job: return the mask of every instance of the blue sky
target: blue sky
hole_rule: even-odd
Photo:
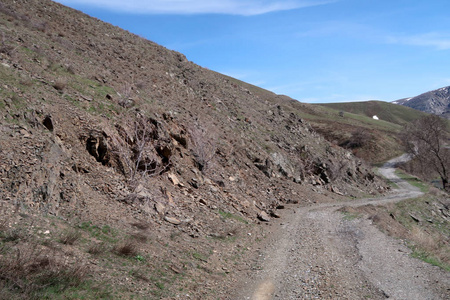
[[[57,0],[61,3],[118,26],[185,55],[194,63],[301,101],[313,103],[374,100],[391,101],[420,94],[427,91],[450,85],[450,0],[444,0],[231,0]]]

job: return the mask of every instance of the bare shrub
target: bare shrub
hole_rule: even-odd
[[[36,298],[43,294],[46,290],[50,290],[60,292],[70,287],[76,287],[83,283],[88,273],[87,267],[81,263],[70,264],[60,257],[54,252],[49,254],[37,245],[33,245],[25,249],[16,248],[14,251],[10,251],[8,255],[0,256],[0,284],[3,284],[3,289],[12,294],[21,295],[25,298]]]
[[[137,120],[129,121],[132,125],[131,131],[130,135],[124,128],[119,128],[119,135],[123,138],[112,137],[114,145],[114,152],[118,158],[123,168],[123,172],[128,178],[128,180],[131,185],[135,185],[139,180],[138,176],[154,176],[162,173],[169,169],[171,165],[171,161],[163,162],[159,157],[155,148],[155,143],[158,137],[156,125],[156,121],[142,116],[138,116]]]
[[[146,87],[146,82],[144,81],[140,81],[136,83],[136,87],[141,90],[144,90]]]
[[[425,253],[434,257],[444,264],[450,264],[450,255],[447,241],[442,235],[436,232],[432,233],[429,232],[425,229],[421,228],[418,226],[414,226],[411,230],[411,239],[415,246],[418,247],[419,251],[425,251]]]
[[[217,148],[216,145],[215,136],[207,131],[205,128],[195,127],[190,130],[190,136],[193,148],[192,149],[193,154],[199,170],[203,172],[207,170],[210,164],[216,153]]]
[[[0,12],[15,19],[19,19],[20,16],[13,10],[8,7],[4,4],[0,2]]]
[[[73,65],[69,64],[70,65],[66,65],[66,68],[67,72],[73,75],[76,73],[74,68]]]
[[[33,82],[31,78],[29,77],[22,77],[19,82],[21,85],[30,87],[31,86],[33,85]]]
[[[133,92],[132,85],[128,83],[121,87],[120,93],[119,91],[118,93],[119,97],[118,104],[123,107],[126,108],[133,106],[134,102],[132,98]]]
[[[361,148],[365,146],[373,139],[372,136],[368,130],[364,128],[358,128],[357,130],[353,131],[351,137],[339,145],[342,147],[349,149],[354,149]]]
[[[138,249],[139,251],[137,244],[132,240],[126,240],[115,247],[114,250],[115,253],[121,256],[125,256],[130,257],[138,255]]]

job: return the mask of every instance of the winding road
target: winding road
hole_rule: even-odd
[[[261,254],[261,270],[247,283],[247,287],[239,299],[263,300],[276,299],[402,299],[406,300],[449,299],[450,274],[440,269],[413,258],[409,255],[410,251],[402,241],[394,239],[381,232],[373,225],[371,220],[366,218],[357,218],[347,221],[337,209],[347,206],[355,207],[370,204],[378,205],[390,203],[421,196],[420,190],[397,177],[394,172],[395,164],[408,158],[403,156],[387,162],[380,170],[381,174],[397,184],[399,189],[386,197],[365,199],[329,204],[321,204],[309,207],[296,208],[294,212],[287,215],[278,234],[274,234],[267,247]]]

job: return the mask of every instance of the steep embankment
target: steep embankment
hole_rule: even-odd
[[[79,297],[94,298],[102,295],[126,298],[143,297],[217,298],[227,294],[238,273],[249,267],[244,258],[264,235],[260,222],[269,223],[279,215],[278,209],[287,203],[305,204],[316,199],[326,201],[346,195],[375,194],[385,191],[385,184],[362,162],[346,151],[329,143],[301,118],[304,105],[200,67],[183,56],[130,33],[53,2],[32,0],[8,0],[0,2],[0,26],[2,33],[0,52],[0,183],[1,205],[1,294],[9,299],[42,296]]]

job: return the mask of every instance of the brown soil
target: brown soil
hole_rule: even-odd
[[[363,207],[367,205],[385,205],[421,195],[416,189],[394,175],[392,167],[381,168],[382,174],[389,174],[390,178],[403,188],[388,197],[364,199],[356,201],[332,204],[320,204],[302,208],[291,208],[291,211],[273,232],[266,248],[262,249],[259,262],[262,266],[260,271],[252,275],[237,298],[258,300],[267,299],[367,299],[447,299],[450,294],[449,286],[450,278],[448,272],[410,257],[411,250],[401,241],[387,236],[375,227],[369,215],[348,215],[349,207],[354,208]],[[348,212],[344,216],[341,212]]]

